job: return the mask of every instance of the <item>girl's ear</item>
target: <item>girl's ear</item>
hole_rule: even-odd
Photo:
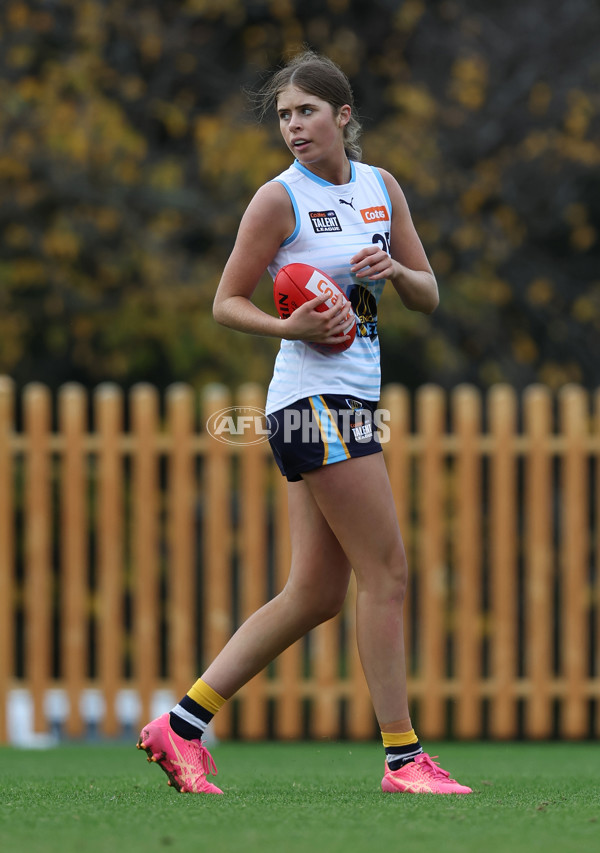
[[[349,105],[345,105],[340,108],[338,115],[337,122],[339,127],[343,127],[348,124],[351,116],[351,108]]]

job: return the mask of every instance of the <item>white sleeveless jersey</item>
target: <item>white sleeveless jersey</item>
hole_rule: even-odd
[[[342,394],[365,400],[378,400],[380,393],[380,358],[377,325],[377,305],[386,280],[374,282],[358,279],[350,272],[350,259],[362,248],[375,243],[389,253],[391,217],[391,202],[380,172],[371,166],[351,160],[351,181],[343,185],[335,185],[322,180],[296,161],[276,178],[286,189],[293,205],[296,222],[294,232],[284,241],[268,269],[274,279],[281,267],[294,262],[306,263],[323,271],[335,280],[350,301],[357,317],[357,335],[351,346],[343,352],[323,354],[301,341],[282,340],[275,364],[273,377],[268,390],[266,412],[274,412],[304,397],[321,394]]]

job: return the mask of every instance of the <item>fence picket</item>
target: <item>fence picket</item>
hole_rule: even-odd
[[[447,567],[445,558],[444,503],[445,473],[443,443],[445,398],[441,389],[430,385],[421,388],[417,395],[417,408],[418,428],[424,439],[419,461],[419,490],[418,505],[420,518],[418,580],[418,620],[421,627],[419,665],[423,701],[419,705],[419,729],[426,738],[442,737],[445,732],[446,716],[442,685],[446,675],[446,643]]]
[[[62,487],[60,492],[62,505],[61,520],[61,540],[62,574],[60,587],[61,595],[61,665],[63,669],[65,687],[70,707],[70,711],[65,728],[67,734],[76,737],[84,732],[84,721],[81,713],[80,700],[87,675],[88,643],[87,623],[89,615],[88,566],[87,553],[88,531],[86,482],[87,476],[84,448],[86,395],[83,386],[71,383],[62,387],[59,392],[59,427],[65,438],[65,451],[63,455]]]
[[[156,446],[158,427],[158,399],[156,390],[148,384],[142,383],[132,388],[131,399],[132,430],[135,437],[135,445],[132,462],[132,573],[131,588],[133,593],[134,617],[132,658],[134,681],[140,700],[140,724],[150,719],[152,696],[159,683],[160,623],[159,592],[159,517],[158,494],[158,460]]]
[[[167,389],[167,418],[172,438],[170,458],[168,497],[168,540],[169,556],[167,578],[167,589],[168,671],[177,701],[187,692],[195,675],[195,640],[197,619],[195,604],[194,526],[195,522],[195,461],[192,446],[193,424],[193,392],[191,387],[181,384],[174,384]]]
[[[116,707],[117,695],[122,676],[125,641],[125,631],[123,610],[124,542],[123,459],[118,440],[123,428],[123,395],[117,385],[103,382],[96,390],[94,397],[98,441],[97,556],[97,615],[98,679],[105,703],[105,711],[102,721],[102,731],[106,736],[115,737],[119,729]]]
[[[455,670],[460,686],[456,702],[456,730],[459,737],[474,738],[481,729],[481,717],[479,687],[481,676],[481,630],[482,582],[481,576],[482,542],[481,530],[482,518],[481,458],[479,437],[481,429],[481,405],[479,393],[473,386],[463,385],[456,388],[453,395],[454,427],[457,438],[457,461],[455,483],[457,512],[454,550],[455,558],[454,576],[457,589],[454,611],[455,657]]]
[[[24,390],[24,411],[25,431],[29,445],[26,469],[25,502],[26,529],[25,534],[26,567],[24,597],[26,627],[25,632],[25,669],[33,700],[33,733],[44,733],[47,728],[44,709],[44,695],[50,684],[51,663],[53,650],[51,630],[52,607],[54,594],[54,576],[51,553],[51,520],[52,516],[51,485],[51,464],[49,440],[51,422],[50,395],[48,389],[39,383],[30,383]]]
[[[216,656],[229,639],[232,631],[232,586],[231,563],[233,540],[231,509],[232,486],[230,465],[231,447],[206,432],[206,439],[201,502],[204,527],[202,563],[202,613],[200,621],[202,632],[203,667],[207,666]],[[230,405],[230,397],[224,386],[213,384],[204,389],[202,404],[203,427],[206,427],[212,417]],[[225,737],[230,733],[232,721],[232,707],[229,701],[215,718],[213,725],[217,737]]]
[[[494,687],[490,718],[490,728],[493,736],[500,739],[515,737],[517,733],[516,700],[514,689],[518,666],[517,580],[516,518],[517,508],[516,461],[514,442],[516,423],[516,399],[513,389],[505,385],[498,385],[490,392],[490,428],[494,441],[490,470],[491,489],[490,500],[490,562],[492,607],[491,664]]]
[[[11,448],[11,435],[14,418],[14,383],[7,377],[0,376],[0,743],[5,742],[8,737],[6,711],[6,702],[1,700],[7,695],[12,674],[12,663],[14,659],[13,620],[14,600],[14,559],[15,555],[13,478],[14,470]]]
[[[584,444],[588,419],[586,394],[582,388],[568,384],[561,391],[559,397],[561,416],[566,443],[562,474],[561,537],[562,541],[560,567],[562,599],[564,603],[563,617],[562,668],[566,690],[563,706],[564,721],[563,732],[565,737],[582,738],[587,730],[587,706],[585,684],[590,649],[588,635],[589,614],[588,610],[589,590],[588,568],[589,556],[588,514],[588,467]]]
[[[278,737],[282,739],[295,739],[303,730],[302,699],[301,695],[303,642],[298,641],[282,653],[275,663],[277,684],[280,686],[276,696],[276,711],[275,730]],[[291,548],[288,518],[287,481],[271,462],[271,468],[274,481],[274,500],[275,574],[276,592],[280,592],[286,583],[291,563]]]
[[[595,561],[594,569],[595,581],[595,589],[592,595],[592,602],[594,617],[594,623],[596,627],[596,646],[594,653],[596,663],[593,674],[596,680],[600,680],[600,628],[597,628],[600,624],[600,389],[594,396],[594,413],[592,434],[595,440],[594,460],[595,464],[595,503],[596,511],[592,524],[595,530],[595,539],[594,543]],[[597,732],[600,732],[600,700],[595,701],[595,720],[593,720]]]
[[[552,518],[552,457],[550,447],[551,419],[551,399],[548,389],[540,385],[529,387],[524,396],[524,410],[525,430],[529,440],[529,449],[525,463],[524,528],[525,582],[525,671],[530,683],[530,691],[526,705],[526,734],[533,738],[549,738],[552,731],[552,699],[550,687],[552,678],[553,577]]]
[[[240,505],[240,546],[238,550],[241,619],[245,620],[267,601],[267,551],[266,534],[267,518],[265,498],[266,484],[266,458],[265,449],[258,430],[263,427],[262,418],[258,425],[255,418],[259,418],[265,402],[263,390],[258,386],[248,383],[239,389],[238,403],[242,412],[250,418],[249,425],[244,434],[246,441],[240,457],[239,497]],[[261,739],[267,736],[267,712],[265,699],[266,671],[260,671],[243,689],[243,711],[240,717],[240,736],[250,739]]]

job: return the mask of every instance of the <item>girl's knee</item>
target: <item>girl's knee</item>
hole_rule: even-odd
[[[406,594],[408,582],[408,567],[404,549],[403,548],[391,553],[384,559],[379,560],[356,571],[358,589],[381,597],[387,600],[392,599],[399,602],[403,602]]]
[[[325,588],[293,585],[288,584],[282,593],[289,598],[296,613],[303,614],[306,620],[315,626],[336,616],[342,609],[346,596],[347,586],[329,586]]]

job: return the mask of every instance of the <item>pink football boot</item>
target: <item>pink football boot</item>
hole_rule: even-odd
[[[170,728],[168,711],[142,728],[137,745],[137,749],[144,749],[148,756],[148,761],[156,762],[168,776],[169,784],[181,792],[220,794],[224,792],[206,779],[207,774],[217,775],[217,769],[213,759],[208,750],[198,739],[187,740],[179,736]]]
[[[385,773],[381,784],[383,792],[447,794],[467,794],[472,793],[472,789],[466,786],[460,785],[456,780],[450,779],[448,771],[443,770],[426,752],[416,756],[414,760],[394,771],[385,764]]]

